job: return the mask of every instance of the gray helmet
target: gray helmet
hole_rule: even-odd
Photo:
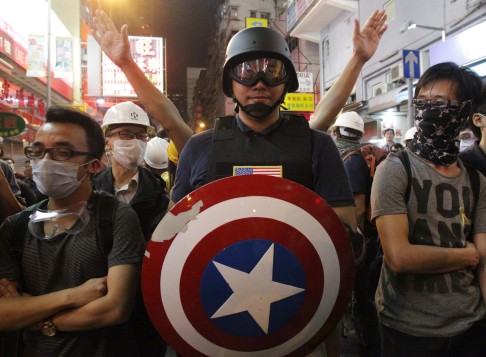
[[[227,47],[224,67],[223,68],[223,91],[226,96],[233,97],[232,86],[232,81],[229,75],[231,68],[244,61],[265,57],[269,57],[281,60],[285,65],[285,69],[289,76],[287,87],[287,92],[295,92],[298,88],[298,79],[288,45],[282,35],[276,31],[266,27],[250,27],[242,30],[235,34],[229,42]]]

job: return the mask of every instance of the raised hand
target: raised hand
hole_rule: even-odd
[[[122,26],[120,32],[118,31],[113,22],[103,10],[97,9],[90,29],[93,36],[99,44],[104,52],[114,64],[120,67],[133,60],[130,51],[130,43],[128,37],[128,27],[126,24]]]
[[[354,20],[355,24],[353,38],[354,53],[360,57],[365,61],[369,60],[375,52],[382,36],[388,27],[385,23],[387,17],[384,10],[375,10],[365,23],[364,27],[360,31],[360,24],[358,19]]]

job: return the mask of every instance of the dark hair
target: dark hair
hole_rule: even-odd
[[[383,135],[390,131],[394,134],[392,135],[395,135],[394,129],[390,128],[388,128],[383,131]]]
[[[51,106],[46,113],[46,123],[68,123],[75,124],[83,128],[86,134],[87,143],[89,150],[97,159],[101,159],[105,148],[105,139],[100,125],[88,114],[75,109],[59,106]]]
[[[416,99],[422,88],[432,82],[444,80],[449,80],[456,84],[456,95],[460,101],[473,100],[478,96],[481,90],[481,81],[478,75],[472,70],[466,67],[460,67],[456,64],[452,62],[446,62],[442,63],[439,63],[427,69],[420,78],[416,86],[414,97]]]
[[[399,151],[404,149],[403,145],[399,143],[394,143],[391,147],[390,151]]]

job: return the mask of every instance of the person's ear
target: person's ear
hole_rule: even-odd
[[[99,172],[101,167],[101,163],[100,160],[96,159],[95,158],[88,166],[88,170],[87,170],[90,175],[93,175]]]
[[[473,113],[472,121],[475,126],[486,129],[486,117],[481,115],[477,113],[475,113],[474,115]]]

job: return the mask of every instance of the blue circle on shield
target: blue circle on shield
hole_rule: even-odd
[[[215,256],[204,271],[201,283],[201,301],[208,318],[221,329],[228,333],[242,337],[254,337],[265,336],[277,331],[288,324],[297,313],[305,298],[306,282],[304,269],[294,254],[284,246],[269,240],[261,239],[250,239],[241,241],[228,246]]]

